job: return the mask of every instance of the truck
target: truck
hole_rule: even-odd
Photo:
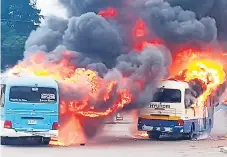
[[[158,86],[157,90],[154,95],[152,101],[147,105],[139,110],[139,114],[138,118],[137,129],[139,131],[146,131],[150,139],[158,140],[162,134],[163,135],[183,137],[189,140],[193,139],[198,135],[205,133],[210,133],[213,126],[215,107],[219,105],[219,98],[222,91],[221,90],[225,89],[226,85],[216,90],[208,96],[203,105],[198,105],[196,100],[192,105],[186,105],[186,97],[187,93],[190,89],[189,83],[183,81],[173,80],[163,80]]]
[[[30,141],[37,141],[48,145],[52,137],[58,137],[59,121],[59,90],[58,83],[54,80],[50,78],[46,77],[31,76],[25,75],[12,75],[12,76],[1,77],[1,96],[0,94],[1,102],[1,110],[0,129],[1,143],[2,145],[13,144],[21,143],[21,141],[29,140]]]

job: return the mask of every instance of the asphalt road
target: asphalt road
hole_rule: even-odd
[[[132,135],[132,131],[130,128],[135,128],[137,127],[127,124],[122,124],[108,125],[104,128],[103,132],[92,141],[88,142],[85,146],[73,146],[69,147],[51,146],[1,146],[1,156],[4,157],[88,157],[92,156],[99,157],[143,157],[147,156],[152,157],[223,157],[227,157],[227,153],[224,148],[227,148],[227,125],[226,121],[227,119],[227,115],[226,111],[215,113],[215,119],[214,126],[211,137],[207,138],[203,137],[200,137],[200,140],[194,141],[181,140],[169,139],[162,139],[159,141],[152,141],[145,138],[135,138]],[[131,121],[130,117],[124,121]]]
[[[170,139],[162,139],[159,141],[152,141],[145,138],[140,139],[136,139],[130,136],[128,130],[128,126],[123,124],[119,124],[117,125],[109,125],[105,130],[105,134],[103,134],[92,141],[91,141],[84,146],[73,146],[69,147],[51,146],[1,146],[1,153],[2,157],[65,157],[80,157],[97,156],[125,157],[151,156],[166,157],[164,156],[173,157],[222,157],[227,156],[223,151],[222,147],[227,146],[227,138],[223,136],[213,136],[207,139],[195,141],[180,140]]]

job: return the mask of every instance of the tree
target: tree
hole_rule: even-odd
[[[36,9],[35,6],[35,1],[34,3],[30,3],[30,0],[6,0],[2,1],[1,17],[3,22],[6,22],[8,25],[16,30],[16,32],[21,33],[28,34],[37,27],[40,23],[42,16],[38,15],[40,14],[40,10]]]
[[[13,65],[17,63],[17,61],[23,58],[24,48],[25,43],[31,31],[37,28],[38,24],[40,24],[40,19],[41,21],[42,16],[39,15],[40,11],[34,7],[35,3],[31,4],[29,0],[4,0],[3,2],[2,0],[1,17],[2,15],[1,24],[1,44],[2,42],[1,49],[1,70],[7,65]]]
[[[14,30],[16,29],[11,28],[5,23],[2,22],[2,27],[1,27],[3,34],[2,32],[1,41],[1,67],[3,68],[7,65],[13,65],[19,60],[23,58],[24,46],[26,39],[27,41],[27,37],[28,36],[19,34]]]

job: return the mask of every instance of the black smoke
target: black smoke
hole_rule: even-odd
[[[221,46],[226,42],[225,19],[225,1],[217,0],[218,1],[210,0],[203,1],[187,0],[137,0],[133,1],[121,0],[86,0],[88,1],[80,0],[71,1],[69,0],[59,0],[60,3],[67,9],[68,19],[63,19],[51,16],[46,18],[46,25],[39,28],[37,30],[32,32],[25,46],[26,50],[33,48],[39,49],[48,52],[54,51],[59,45],[64,45],[66,49],[78,52],[85,56],[90,58],[96,62],[104,63],[109,68],[116,66],[116,58],[122,54],[128,54],[132,49],[133,42],[132,37],[132,28],[138,19],[142,18],[148,27],[150,32],[149,36],[145,38],[149,40],[155,37],[162,38],[165,42],[167,47],[172,50],[173,45],[184,44],[199,45],[200,47],[206,44],[217,44],[217,41]],[[108,7],[112,7],[116,9],[118,13],[118,17],[107,18],[97,15],[98,11],[107,9]]]
[[[222,41],[226,41],[227,37],[227,32],[225,28],[226,28],[227,25],[226,20],[227,11],[226,13],[227,1],[225,0],[202,0],[198,1],[194,0],[165,0],[168,1],[171,5],[172,6],[181,6],[183,9],[193,11],[197,18],[208,17],[215,19],[216,23],[217,30],[218,40]]]
[[[46,53],[49,62],[59,62],[62,58],[66,58],[76,67],[86,68],[94,70],[105,80],[117,80],[118,83],[115,89],[125,88],[130,90],[135,98],[131,104],[126,106],[124,109],[132,109],[142,107],[152,100],[152,96],[160,80],[168,75],[168,67],[171,63],[171,49],[172,45],[185,44],[191,43],[200,45],[219,43],[220,45],[226,42],[227,34],[225,29],[227,24],[225,17],[226,11],[226,4],[224,0],[197,1],[193,0],[136,0],[134,1],[126,0],[60,0],[58,1],[67,9],[68,19],[63,19],[51,16],[45,19],[45,24],[32,32],[25,45],[25,58],[41,51]],[[164,41],[165,45],[155,45],[145,48],[140,52],[132,50],[133,43],[132,34],[132,28],[139,18],[143,19],[150,32],[146,39],[160,38]],[[81,93],[80,88],[75,88],[69,85],[62,95],[68,99],[79,99],[86,94],[86,87]],[[104,10],[110,7],[114,7],[118,12],[119,16],[109,18],[101,16],[97,14],[100,10]],[[195,98],[199,96],[202,90],[199,82],[195,80],[190,84],[192,88],[191,92]],[[95,131],[89,125],[90,121],[85,120],[84,124],[86,132]],[[98,102],[96,108],[104,110],[111,105]],[[128,82],[124,85],[120,80],[126,76]],[[136,86],[138,81],[143,83],[142,87]]]
[[[205,83],[206,82],[201,81],[203,80],[195,79],[193,79],[189,81],[189,89],[186,89],[185,94],[185,105],[186,107],[190,107],[195,104],[198,97],[200,96],[206,91],[207,87]]]
[[[190,41],[201,42],[205,42],[209,43],[216,39],[217,33],[216,20],[211,17],[204,17],[196,18],[196,14],[193,12],[188,10],[184,10],[181,6],[173,6],[173,7],[168,3],[161,0],[155,1],[146,1],[144,4],[144,12],[145,18],[149,25],[151,30],[152,30],[159,36],[163,39],[164,39],[168,42],[172,42],[183,43]]]

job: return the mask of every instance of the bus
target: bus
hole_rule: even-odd
[[[175,80],[166,80],[162,81],[158,87],[157,91],[154,95],[153,100],[145,107],[139,110],[139,113],[137,129],[139,131],[146,131],[149,138],[157,140],[163,135],[183,137],[190,140],[194,139],[198,135],[205,133],[210,133],[213,126],[214,110],[218,103],[218,99],[220,92],[216,91],[208,97],[203,105],[198,105],[196,100],[195,106],[191,101],[191,105],[186,104],[186,95],[190,92],[190,88],[189,83]]]
[[[0,87],[1,85],[1,120],[0,124],[1,132],[0,131],[1,139],[1,145],[5,145],[13,143],[20,142],[26,140],[32,141],[34,140],[45,144],[49,144],[51,137],[58,137],[59,121],[59,90],[58,83],[54,80],[48,77],[42,77],[26,75],[11,75],[13,76],[2,77]]]

